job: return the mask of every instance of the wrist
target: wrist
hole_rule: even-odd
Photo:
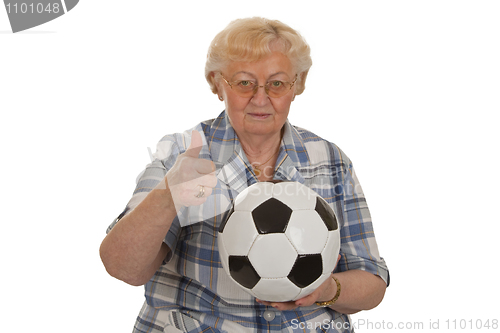
[[[315,302],[316,305],[321,306],[330,306],[336,303],[336,302],[340,296],[341,290],[341,285],[338,279],[336,278],[332,275],[332,282],[334,287],[332,288],[336,290],[335,295],[329,300],[321,302]]]
[[[151,192],[155,192],[155,194],[157,197],[159,201],[159,203],[163,204],[163,208],[174,208],[175,210],[175,206],[173,198],[170,187],[168,186],[167,177],[164,177]]]

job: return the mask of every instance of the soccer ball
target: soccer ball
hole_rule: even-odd
[[[308,187],[297,182],[259,182],[247,188],[236,197],[232,208],[219,228],[218,243],[220,257],[223,268],[233,281],[250,294],[261,300],[280,302],[295,300],[309,295],[329,277],[335,267],[340,249],[340,239],[338,223],[334,212],[324,199]]]

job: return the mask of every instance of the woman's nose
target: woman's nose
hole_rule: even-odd
[[[253,96],[252,99],[253,102],[258,105],[262,105],[267,104],[268,100],[269,102],[269,97],[266,92],[265,86],[257,86],[256,89],[257,90]]]

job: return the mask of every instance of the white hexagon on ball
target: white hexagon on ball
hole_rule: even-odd
[[[316,253],[321,253],[325,246],[328,236],[328,231],[326,226],[318,214],[313,210],[294,210],[292,214],[285,233],[299,254]]]
[[[262,278],[252,290],[256,297],[263,300],[272,300],[276,302],[285,302],[297,297],[298,297],[301,292],[301,289],[288,280],[285,276],[284,278],[280,278],[270,279]]]
[[[297,253],[287,238],[283,233],[276,233],[274,234],[267,234],[258,236],[248,254],[248,257],[254,268],[260,276],[262,278],[275,278],[286,277],[289,273],[297,257]]]
[[[246,211],[234,211],[231,215],[225,227],[225,231],[222,237],[226,251],[232,255],[247,255],[255,240],[258,235],[257,231],[255,227],[251,213]],[[238,237],[224,237],[224,235],[236,235],[237,233]]]
[[[335,267],[337,263],[338,257],[340,250],[340,234],[338,229],[328,232],[329,236],[328,240],[325,247],[322,252],[323,264],[323,275],[332,272]]]

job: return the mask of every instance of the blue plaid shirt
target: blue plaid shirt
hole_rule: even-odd
[[[134,332],[249,332],[351,332],[350,318],[329,308],[313,306],[282,312],[258,303],[231,280],[222,268],[217,247],[217,231],[234,198],[244,189],[258,181],[245,155],[225,112],[217,118],[200,123],[193,129],[201,132],[204,143],[199,157],[212,160],[217,168],[218,183],[212,194],[203,205],[184,209],[178,214],[165,238],[165,242],[171,250],[165,261],[145,287],[145,302],[136,322]],[[275,179],[297,181],[311,188],[324,198],[334,210],[339,222],[341,237],[341,258],[335,271],[359,269],[373,273],[388,282],[389,277],[386,264],[379,255],[368,207],[350,160],[338,147],[303,129],[292,126],[287,121],[275,168]],[[175,162],[178,155],[184,152],[189,145],[192,129],[180,134],[166,135],[158,144],[155,159],[139,176],[134,194],[124,211],[130,212],[162,179]]]

